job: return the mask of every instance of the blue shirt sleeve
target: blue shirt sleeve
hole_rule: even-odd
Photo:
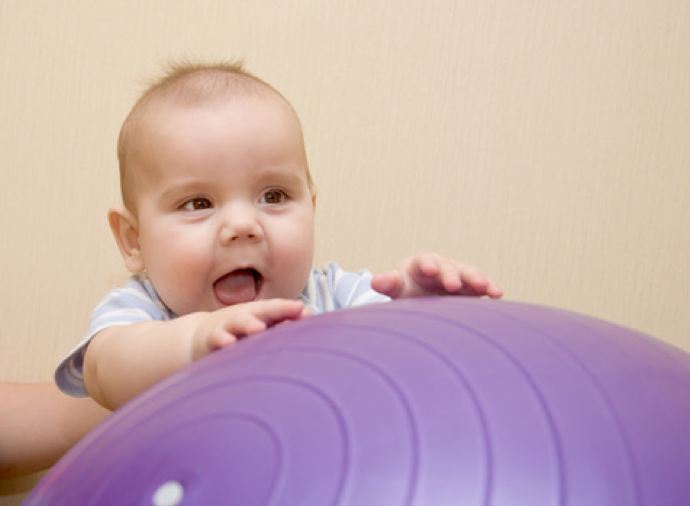
[[[91,339],[100,331],[109,327],[156,320],[162,321],[171,319],[174,315],[163,305],[149,281],[138,277],[132,277],[124,285],[109,292],[92,312],[87,332],[82,340],[61,362],[55,372],[55,380],[60,390],[69,395],[76,396],[87,396],[83,380],[83,360],[86,349]]]

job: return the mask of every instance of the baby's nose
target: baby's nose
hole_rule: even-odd
[[[263,238],[263,233],[255,211],[244,206],[236,206],[224,215],[220,233],[220,237],[221,243],[226,244],[244,240],[255,241]]]

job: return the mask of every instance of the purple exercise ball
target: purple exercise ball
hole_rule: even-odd
[[[557,309],[507,301],[444,297],[406,300],[334,312],[277,327],[208,356],[158,384],[123,407],[74,447],[43,479],[26,500],[28,505],[263,505],[316,506],[332,505],[383,506],[505,505],[668,506],[690,504],[690,355],[648,336],[603,321]]]

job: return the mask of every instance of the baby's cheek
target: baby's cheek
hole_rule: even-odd
[[[178,315],[184,314],[203,309],[211,289],[207,278],[210,272],[208,264],[203,258],[198,258],[191,254],[182,254],[174,261],[168,263],[165,272],[160,272],[159,295],[167,306]]]

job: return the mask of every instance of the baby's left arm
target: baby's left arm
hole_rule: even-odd
[[[491,298],[499,298],[503,295],[503,291],[473,267],[439,255],[434,253],[420,253],[404,260],[400,263],[397,269],[374,276],[371,283],[373,289],[394,299],[435,295],[489,296]]]

